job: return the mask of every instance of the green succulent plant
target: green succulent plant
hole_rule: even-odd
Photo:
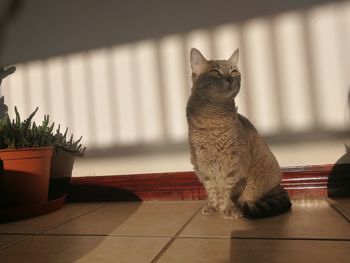
[[[6,111],[5,117],[0,120],[0,148],[25,148],[34,147],[53,146],[61,150],[72,153],[83,154],[86,148],[82,146],[81,141],[82,137],[75,141],[72,134],[69,139],[67,139],[68,127],[63,134],[60,132],[60,124],[54,133],[54,123],[50,124],[49,115],[45,115],[41,124],[37,125],[35,121],[32,120],[38,110],[38,106],[26,119],[22,121],[19,113],[17,107],[15,107],[15,119],[11,119],[8,113]]]
[[[81,143],[80,143],[82,139],[82,135],[78,140],[74,140],[73,134],[67,139],[68,128],[66,128],[65,132],[62,134],[60,130],[60,125],[59,125],[54,135],[55,141],[54,145],[58,148],[68,152],[82,154],[85,152],[86,148],[87,147],[83,147]]]

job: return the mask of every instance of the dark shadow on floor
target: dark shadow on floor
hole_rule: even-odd
[[[49,193],[52,194],[62,193],[67,194],[66,202],[114,202],[137,201],[142,201],[141,198],[132,192],[127,190],[111,186],[98,184],[99,183],[82,184],[84,183],[71,183],[71,177],[62,177],[57,178],[50,178]]]
[[[141,206],[141,202],[137,202],[129,203],[121,209],[117,207],[113,208],[112,202],[107,205],[84,211],[83,208],[80,216],[70,216],[74,207],[84,206],[83,202],[109,201],[140,200],[136,195],[124,190],[107,187],[91,185],[79,185],[71,188],[68,194],[68,201],[73,202],[80,202],[80,204],[75,204],[65,210],[65,207],[55,212],[38,217],[14,222],[5,223],[1,225],[2,230],[6,232],[6,226],[8,223],[8,229],[16,228],[16,224],[21,229],[25,229],[25,226],[38,225],[43,229],[55,230],[55,225],[62,228],[66,224],[71,224],[71,230],[63,230],[62,235],[38,235],[13,246],[0,251],[0,258],[5,259],[0,262],[13,262],[17,259],[29,259],[30,262],[58,262],[65,263],[89,261],[95,262],[95,259],[90,260],[97,254],[103,258],[103,251],[108,250],[109,245],[118,247],[120,240],[114,240],[109,235],[126,222]],[[106,215],[102,210],[112,206],[113,212],[107,213],[108,219],[104,218]],[[80,223],[88,219],[93,218],[90,225]],[[66,213],[69,217],[62,219]],[[34,249],[35,253],[27,252]]]
[[[328,182],[328,196],[333,198],[338,197],[349,197],[350,195],[350,151],[349,146],[347,146],[346,153],[339,159],[338,160],[333,167],[329,175]]]
[[[251,262],[275,262],[272,257],[273,255],[265,253],[265,250],[269,250],[268,238],[273,240],[276,238],[282,237],[286,231],[286,225],[290,219],[291,210],[284,214],[277,216],[268,218],[256,219],[249,219],[250,229],[235,231],[231,232],[230,257],[230,262],[240,263]],[[284,249],[284,242],[277,242],[273,244],[274,249]],[[264,230],[264,226],[268,226],[268,229],[271,229],[271,235],[266,234],[266,230]],[[272,221],[268,224],[267,221]]]
[[[94,185],[70,185],[68,192],[67,201],[70,202],[114,202],[137,201],[142,201],[137,195],[129,191],[122,189],[108,186]]]

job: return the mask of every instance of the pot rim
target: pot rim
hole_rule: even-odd
[[[49,146],[51,147],[41,147],[21,148],[18,149],[10,148],[0,150],[0,160],[4,161],[25,159],[40,158],[52,158],[52,157],[54,153],[54,147]]]
[[[48,150],[56,148],[53,146],[43,146],[41,147],[34,147],[18,148],[8,148],[0,149],[0,152],[4,152],[21,151],[25,151],[42,150]]]

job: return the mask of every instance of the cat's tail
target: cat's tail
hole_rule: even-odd
[[[272,189],[263,196],[256,202],[253,204],[243,203],[242,208],[243,213],[246,217],[253,218],[259,218],[275,216],[285,212],[289,210],[292,206],[287,192],[280,184]]]

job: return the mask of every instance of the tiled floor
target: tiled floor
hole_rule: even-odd
[[[36,218],[10,223],[0,224],[0,262],[58,262],[62,263],[79,262],[160,262],[164,263],[181,262],[208,262],[212,263],[237,262],[350,262],[350,199],[333,200],[319,199],[299,199],[293,201],[293,210],[287,213],[273,218],[256,220],[240,219],[227,221],[218,216],[203,216],[199,211],[204,202],[156,202],[134,203],[91,203],[67,204],[60,210],[54,213]]]

